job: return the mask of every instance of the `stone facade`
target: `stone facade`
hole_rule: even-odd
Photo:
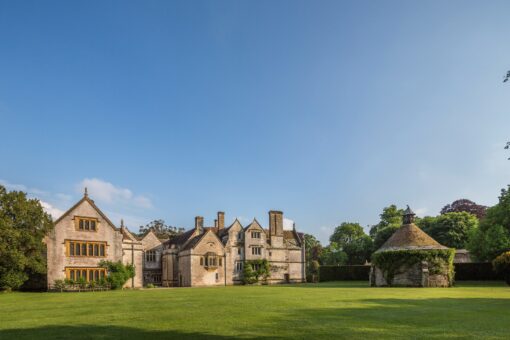
[[[283,230],[283,213],[278,211],[270,211],[269,216],[269,229],[264,229],[256,219],[244,228],[237,219],[226,229],[224,225],[224,212],[219,212],[214,227],[203,227],[203,217],[195,217],[195,228],[169,241],[164,245],[165,249],[163,255],[163,286],[195,286],[230,285],[242,283],[243,268],[247,261],[262,259],[268,260],[271,270],[267,282],[271,284],[278,283],[305,282],[305,253],[303,236],[294,230]]]
[[[214,227],[204,227],[204,217],[195,217],[195,228],[167,240],[160,240],[152,230],[140,239],[129,232],[122,222],[120,228],[116,227],[85,193],[84,197],[59,218],[55,223],[55,228],[45,239],[47,246],[48,270],[48,282],[51,286],[58,279],[77,279],[84,276],[87,281],[100,279],[108,273],[98,265],[101,260],[119,261],[135,265],[135,277],[126,283],[125,287],[139,288],[149,284],[168,286],[201,286],[242,284],[243,267],[248,260],[266,259],[269,261],[271,270],[267,283],[305,282],[305,254],[303,236],[294,230],[283,230],[283,213],[274,210],[269,213],[269,228],[265,229],[255,220],[244,228],[238,220],[225,229],[224,213],[219,211]]]
[[[58,219],[55,223],[55,229],[44,239],[47,246],[47,272],[48,284],[53,284],[55,280],[69,278],[76,279],[83,276],[88,280],[97,279],[105,274],[98,265],[101,260],[120,261],[126,264],[135,264],[135,277],[126,283],[125,287],[142,287],[143,283],[142,269],[143,265],[143,245],[121,224],[120,228],[116,227],[85,193],[84,197]]]

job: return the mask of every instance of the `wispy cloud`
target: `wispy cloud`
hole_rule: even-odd
[[[138,207],[139,208],[149,209],[153,207],[151,200],[143,195],[136,195],[129,189],[116,186],[112,183],[95,178],[84,178],[77,186],[77,191],[82,193],[85,187],[86,187],[90,196],[99,201],[111,204],[126,204]]]
[[[290,219],[284,218],[283,221],[283,229],[286,230],[292,230],[294,225],[294,221]]]
[[[42,200],[40,200],[40,203],[44,210],[49,214],[50,214],[53,219],[54,220],[55,220],[61,216],[63,215],[64,211],[60,209],[55,207],[49,203]]]

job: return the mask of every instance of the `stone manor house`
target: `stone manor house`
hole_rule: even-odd
[[[84,276],[87,281],[97,280],[108,274],[97,264],[102,260],[121,261],[126,264],[135,264],[135,277],[126,283],[126,287],[138,288],[150,283],[165,286],[191,286],[230,285],[242,283],[243,267],[251,260],[267,259],[270,265],[270,274],[268,284],[305,282],[305,252],[303,235],[295,230],[283,230],[283,213],[279,211],[269,211],[269,229],[263,228],[256,219],[244,228],[237,219],[229,226],[225,228],[225,214],[219,211],[214,226],[205,227],[203,217],[196,216],[194,228],[170,239],[160,239],[151,231],[142,238],[135,237],[121,222],[120,228],[116,227],[88,196],[86,189],[83,198],[55,221],[55,228],[45,239],[47,246],[48,284],[53,284],[56,279],[77,279]]]

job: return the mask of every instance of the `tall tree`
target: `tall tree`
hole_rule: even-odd
[[[166,225],[164,220],[158,219],[159,220],[154,220],[144,226],[139,226],[139,236],[144,236],[151,231],[155,233],[158,238],[170,238],[174,236],[182,233],[185,229]]]
[[[43,209],[40,203],[37,199],[28,199],[25,193],[16,191],[7,192],[5,187],[0,186],[0,290],[4,290],[17,289],[28,279],[30,274],[41,274],[46,272],[45,247],[43,239],[53,228],[53,223],[51,218]]]
[[[313,235],[309,234],[304,234],[305,251],[306,265],[306,271],[307,275],[317,275],[317,263],[319,263],[320,258],[322,251],[322,246],[319,240],[316,239]]]
[[[455,201],[450,204],[445,205],[442,209],[440,213],[443,214],[454,212],[467,212],[475,215],[478,219],[482,219],[485,215],[487,208],[487,206],[479,205],[472,201],[467,199],[460,199]]]
[[[374,238],[379,231],[385,228],[390,227],[400,227],[402,223],[403,209],[399,209],[396,205],[393,204],[389,206],[384,208],[383,207],[383,211],[380,215],[380,219],[379,223],[373,226],[370,230],[370,236]]]
[[[460,249],[466,248],[469,242],[469,238],[478,227],[478,220],[476,216],[464,211],[462,212],[448,212],[436,217],[425,217],[417,222],[421,229],[441,244],[448,247]]]
[[[469,244],[468,248],[477,259],[482,260],[492,260],[498,255],[510,248],[510,184],[506,189],[502,189],[499,198],[499,202],[494,206],[487,209],[485,217],[480,221],[480,225],[477,231],[472,235],[472,239]]]
[[[336,242],[331,242],[328,246],[323,248],[320,257],[320,261],[319,261],[321,265],[342,265],[347,264],[348,256]]]
[[[366,235],[363,229],[359,223],[351,223],[345,222],[336,228],[329,241],[336,244],[343,252],[347,254],[347,264],[361,264],[370,259],[372,248],[372,241],[370,236]]]

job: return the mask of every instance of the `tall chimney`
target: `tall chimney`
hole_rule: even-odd
[[[218,229],[219,230],[223,229],[225,226],[225,217],[224,219],[225,213],[220,211],[220,212],[217,213]]]
[[[279,211],[277,211],[271,210],[273,211],[269,211],[269,220],[270,232],[270,236],[283,236],[283,212]]]
[[[195,230],[199,232],[203,230],[204,218],[201,216],[196,216],[195,219]]]

